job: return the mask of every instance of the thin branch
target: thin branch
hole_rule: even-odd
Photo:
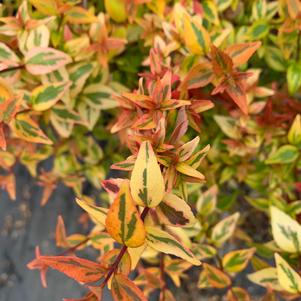
[[[26,66],[24,65],[20,65],[12,67],[11,67],[1,70],[0,69],[0,74],[8,72],[15,70],[22,69]]]
[[[128,247],[124,245],[121,249],[120,252],[111,266],[107,275],[104,280],[101,284],[101,288],[104,288],[106,284],[107,284],[111,277],[116,271],[120,262],[122,259],[128,248]],[[145,218],[149,211],[149,208],[147,207],[146,206],[140,216],[140,218],[141,218],[143,222]]]

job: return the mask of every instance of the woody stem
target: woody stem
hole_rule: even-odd
[[[128,247],[124,245],[121,249],[118,255],[113,263],[110,268],[109,271],[101,285],[102,288],[106,285],[113,274],[117,269],[119,264],[122,259],[128,248]],[[145,207],[140,216],[143,222],[145,218],[149,211],[149,207]]]
[[[24,68],[25,65],[20,65],[16,66],[8,68],[1,70],[0,69],[0,74],[15,70],[21,69]]]

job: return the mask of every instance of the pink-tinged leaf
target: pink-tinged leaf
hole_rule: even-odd
[[[197,136],[192,140],[184,144],[177,149],[177,154],[178,152],[179,159],[181,162],[184,161],[188,160],[197,147],[199,143],[199,137]]]
[[[227,93],[231,98],[237,105],[244,114],[247,115],[248,113],[248,107],[247,98],[243,85],[239,82],[235,82],[228,85],[227,86],[225,90]]]
[[[61,215],[59,215],[57,220],[56,231],[56,244],[58,247],[67,248],[69,247],[69,244],[66,237],[66,231],[64,221]]]
[[[154,104],[152,101],[151,97],[147,95],[145,95],[133,93],[124,92],[122,95],[122,97],[123,97],[129,100],[129,101],[142,108],[149,109],[151,109],[152,108]]]
[[[133,122],[134,115],[132,114],[134,113],[129,110],[123,110],[119,116],[118,115],[117,120],[114,124],[111,129],[111,133],[115,133],[120,131],[121,130],[131,126],[131,125]]]
[[[52,48],[42,47],[38,47],[36,48],[32,48],[25,56],[25,64],[27,71],[34,75],[40,75],[49,73],[56,70],[72,61],[70,56],[61,51]]]
[[[190,70],[184,79],[180,87],[182,89],[194,89],[207,86],[213,79],[214,76],[212,68],[210,64],[206,62],[195,65],[191,70]]]
[[[106,190],[108,194],[115,197],[116,195],[119,191],[121,183],[125,180],[121,178],[113,178],[111,179],[103,180],[101,183],[103,188]],[[134,164],[134,161],[133,162]]]
[[[113,279],[112,282],[112,288],[111,290],[114,301],[147,301],[146,297],[145,297],[140,289],[130,280],[125,276],[122,274],[116,274]]]
[[[192,110],[197,113],[201,113],[210,109],[214,107],[214,103],[210,100],[193,100],[189,108]]]
[[[246,43],[233,45],[227,48],[225,52],[230,56],[233,62],[233,65],[236,67],[246,63],[261,45],[261,42],[254,42],[250,43]]]
[[[141,116],[138,120],[136,120],[132,126],[133,129],[145,130],[149,130],[155,128],[156,126],[156,124],[154,120],[153,115],[152,113],[148,114],[145,114]]]
[[[0,123],[0,148],[5,151],[7,146],[6,140],[4,132],[3,123]]]
[[[178,108],[183,106],[187,106],[191,104],[192,103],[188,100],[169,99],[165,99],[161,104],[160,108],[163,110],[170,110]]]
[[[188,128],[188,120],[185,108],[183,106],[178,112],[177,120],[176,121],[176,125],[173,131],[169,140],[170,145],[171,144],[175,144],[179,142],[179,140],[183,137],[186,132]]]
[[[219,49],[213,45],[211,47],[211,52],[213,69],[214,73],[218,76],[227,75],[232,72],[233,66],[233,62],[229,55]]]
[[[11,200],[15,200],[16,198],[16,182],[15,175],[12,173],[11,173],[7,175],[0,175],[0,186],[1,188],[6,190]]]
[[[44,266],[49,267],[63,273],[69,277],[79,282],[86,283],[95,282],[100,280],[106,274],[107,270],[98,263],[88,260],[74,256],[40,256],[28,264],[28,269],[35,269],[40,266]]]

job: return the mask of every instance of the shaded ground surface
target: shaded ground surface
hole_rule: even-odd
[[[40,207],[39,201],[41,197],[41,188],[35,185],[35,180],[31,178],[27,171],[22,167],[16,168],[17,182],[17,201],[14,202],[10,201],[6,193],[0,190],[0,301],[58,301],[64,298],[78,298],[83,295],[84,289],[74,281],[55,271],[51,270],[47,273],[48,288],[42,288],[38,271],[31,271],[26,268],[26,264],[34,258],[34,250],[36,245],[40,246],[42,254],[53,255],[58,254],[62,251],[56,248],[54,239],[57,217],[60,213],[64,219],[68,233],[72,234],[76,232],[85,233],[77,221],[82,210],[75,204],[73,194],[68,188],[61,186],[55,191],[48,203],[44,207]],[[223,300],[218,296],[213,296],[203,291],[197,290],[192,281],[188,281],[182,288],[175,290],[176,299],[183,301],[214,301]],[[255,296],[263,292],[257,287],[250,286],[250,282],[246,280],[245,275],[237,279],[238,284],[248,288],[250,292],[253,296],[252,300],[258,300]],[[93,257],[92,249],[78,255],[86,258]],[[109,296],[105,294],[104,301],[112,301]],[[188,275],[189,279],[196,278],[196,275]]]
[[[83,231],[77,223],[77,219],[80,213],[80,209],[75,203],[70,190],[64,187],[59,187],[49,201],[47,205],[41,208],[39,202],[41,195],[41,189],[34,185],[34,181],[23,167],[18,167],[16,171],[17,175],[17,201],[11,202],[5,192],[0,191],[0,301],[55,301],[62,300],[62,297],[71,298],[80,297],[83,292],[83,288],[75,282],[69,279],[60,273],[53,271],[48,271],[48,289],[43,289],[41,285],[39,274],[37,271],[31,271],[26,268],[26,264],[34,258],[34,249],[36,245],[40,246],[42,253],[50,255],[58,254],[60,251],[55,246],[54,235],[57,217],[58,213],[62,215],[69,233],[79,232]]]

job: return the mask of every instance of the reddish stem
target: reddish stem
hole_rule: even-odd
[[[21,69],[24,68],[25,65],[20,65],[16,66],[8,68],[1,70],[0,69],[0,74],[15,70]]]
[[[78,248],[86,243],[90,240],[90,237],[87,237],[86,239],[80,242],[74,246],[64,251],[60,254],[59,255],[59,256],[63,256],[73,252],[77,250]]]
[[[101,288],[102,288],[106,285],[113,274],[117,269],[119,264],[122,259],[128,248],[128,247],[124,245],[121,249],[120,252],[113,263],[110,267],[109,271],[104,280],[101,284]],[[140,216],[143,222],[145,218],[148,213],[150,208],[147,207],[146,206]]]

